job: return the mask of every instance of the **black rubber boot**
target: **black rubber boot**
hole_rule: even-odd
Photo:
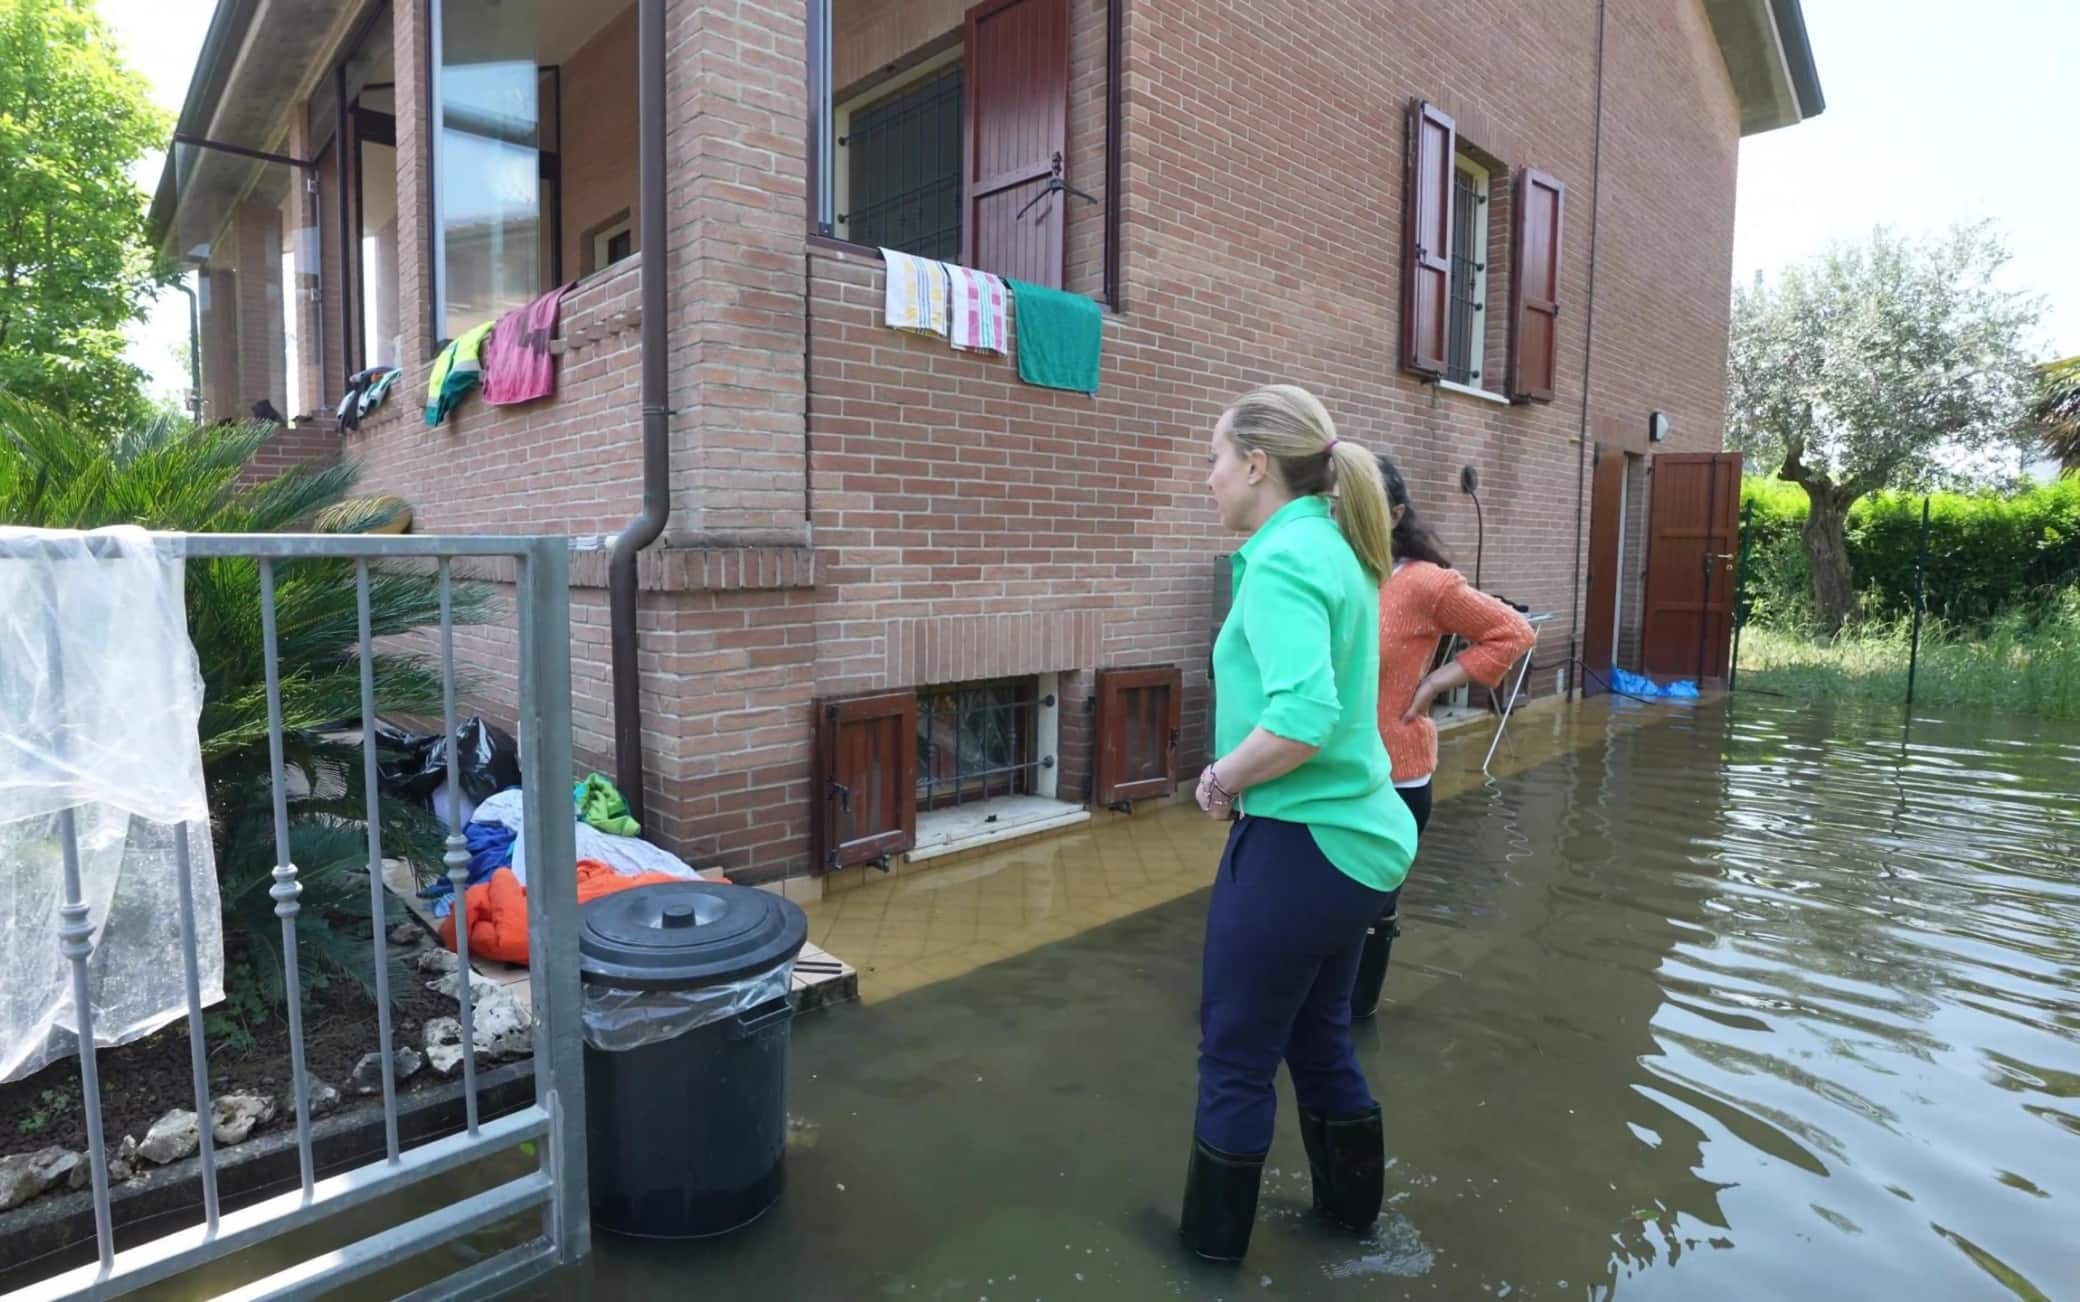
[[[1187,1180],[1180,1230],[1187,1246],[1201,1258],[1222,1263],[1240,1262],[1246,1254],[1254,1224],[1265,1154],[1241,1155],[1228,1153],[1195,1139]]]
[[[1382,1110],[1376,1105],[1366,1113],[1343,1119],[1328,1119],[1303,1109],[1300,1113],[1302,1135],[1308,1155],[1313,1186],[1314,1211],[1332,1223],[1359,1235],[1368,1232],[1377,1220],[1383,1203],[1385,1158]]]
[[[1394,939],[1399,935],[1397,914],[1387,914],[1378,919],[1368,932],[1352,995],[1352,1018],[1354,1022],[1370,1018],[1376,1013]]]

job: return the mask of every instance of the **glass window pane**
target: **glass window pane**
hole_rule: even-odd
[[[366,142],[361,145],[362,170],[359,310],[363,329],[362,356],[365,365],[404,365],[405,357],[399,308],[399,210],[396,177],[396,150],[390,146]]]
[[[437,329],[449,339],[531,300],[540,290],[546,236],[542,189],[543,89],[535,54],[539,15],[534,0],[441,0],[442,65],[439,72],[440,131],[437,144],[442,305]]]

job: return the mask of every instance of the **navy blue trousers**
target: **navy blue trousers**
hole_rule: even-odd
[[[1373,1107],[1373,1097],[1355,1058],[1350,1035],[1351,993],[1368,928],[1389,897],[1346,876],[1323,856],[1305,825],[1248,816],[1233,823],[1212,895],[1204,947],[1196,1135],[1225,1153],[1256,1154],[1270,1149],[1276,1118],[1275,1076],[1281,1060],[1287,1065],[1299,1107],[1333,1118],[1361,1114]]]

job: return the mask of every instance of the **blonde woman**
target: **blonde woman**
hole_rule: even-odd
[[[1365,449],[1341,439],[1320,400],[1296,386],[1272,386],[1248,394],[1223,413],[1210,438],[1208,486],[1226,529],[1249,536],[1233,557],[1233,605],[1214,646],[1216,759],[1200,777],[1196,799],[1207,815],[1232,822],[1210,905],[1203,961],[1198,1103],[1181,1229],[1190,1249],[1211,1260],[1239,1261],[1246,1252],[1277,1111],[1273,1080],[1283,1060],[1293,1081],[1319,1214],[1361,1234],[1377,1220],[1384,1190],[1383,1116],[1356,1061],[1350,1038],[1350,996],[1369,925],[1380,915],[1416,852],[1415,822],[1391,786],[1390,763],[1377,727],[1379,585],[1391,571],[1391,518],[1377,466]]]

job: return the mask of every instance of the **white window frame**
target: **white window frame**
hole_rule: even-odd
[[[590,255],[591,275],[604,271],[624,260],[633,259],[640,250],[633,249],[625,259],[615,260],[610,258],[609,251],[612,240],[621,235],[633,233],[633,216],[625,213],[620,219],[592,233]]]
[[[1481,382],[1469,384],[1441,378],[1437,382],[1439,388],[1466,396],[1508,405],[1507,397],[1485,388],[1486,368],[1485,349],[1489,287],[1490,214],[1491,172],[1462,151],[1454,156],[1455,181],[1458,173],[1465,173],[1472,181],[1476,200],[1470,253],[1475,266],[1472,301],[1483,306],[1471,334],[1469,369]],[[1447,335],[1452,334],[1453,324],[1447,320]]]
[[[848,215],[850,206],[849,179],[849,146],[842,142],[849,140],[852,114],[907,89],[962,63],[965,56],[964,44],[957,42],[944,51],[833,106],[830,155],[831,164],[832,226],[835,239],[851,242]]]

